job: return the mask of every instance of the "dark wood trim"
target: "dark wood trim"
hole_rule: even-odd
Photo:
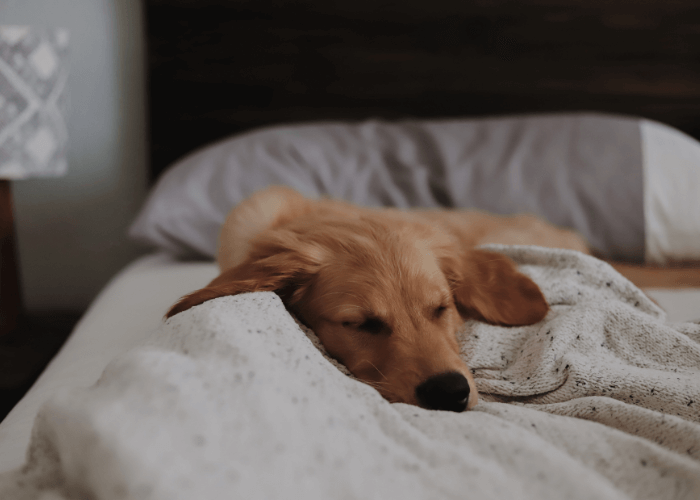
[[[0,337],[0,423],[4,418],[31,387],[50,361],[56,354],[70,335],[82,314],[69,311],[53,311],[39,314],[35,313],[24,313],[16,329],[8,334]]]
[[[175,160],[209,142],[252,129],[282,123],[336,120],[467,117],[548,112],[599,111],[656,119],[700,139],[700,4],[695,0],[591,0],[523,0],[519,2],[472,2],[461,0],[418,1],[358,0],[339,2],[323,0],[252,0],[146,0],[151,164],[153,178]]]
[[[700,287],[700,263],[690,263],[684,266],[674,265],[666,266],[640,265],[617,262],[610,262],[611,266],[617,271],[633,283],[640,288],[658,288],[671,289],[694,288]]]
[[[13,210],[12,195],[10,181],[0,179],[0,336],[7,334],[16,328],[23,309],[19,272],[19,262],[17,254]]]

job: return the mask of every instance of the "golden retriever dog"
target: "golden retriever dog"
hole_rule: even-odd
[[[537,285],[518,270],[514,263],[503,255],[473,248],[483,243],[532,244],[588,251],[584,240],[575,233],[549,225],[531,216],[501,217],[473,211],[408,211],[364,208],[330,199],[311,200],[288,188],[272,187],[252,195],[233,210],[222,227],[217,260],[222,273],[205,288],[184,297],[167,313],[168,317],[217,297],[257,291],[276,291],[289,310],[314,331],[330,355],[339,360],[359,379],[375,387],[388,401],[409,403],[432,409],[461,411],[477,404],[478,396],[470,370],[461,359],[455,334],[467,317],[501,325],[530,325],[543,319],[550,308]]]
[[[477,405],[478,395],[470,369],[461,358],[456,333],[467,317],[505,326],[530,325],[543,320],[550,307],[536,284],[519,270],[509,257],[474,247],[488,243],[525,244],[572,249],[588,253],[586,241],[575,232],[555,227],[530,215],[498,216],[476,211],[371,209],[331,199],[311,200],[285,187],[272,187],[254,194],[232,210],[221,230],[217,260],[221,274],[207,286],[182,298],[167,314],[167,318],[216,297],[259,291],[275,291],[288,309],[316,333],[329,354],[345,365],[357,378],[376,388],[388,401],[408,403],[430,409],[461,411]]]

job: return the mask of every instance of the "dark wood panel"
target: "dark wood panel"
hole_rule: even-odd
[[[55,311],[50,313],[27,315],[23,316],[15,328],[8,334],[0,337],[0,423],[30,388],[62,346],[79,320],[81,313]]]
[[[12,332],[17,326],[23,308],[19,272],[19,264],[15,230],[11,184],[8,180],[0,179],[0,338]]]
[[[452,0],[393,2],[300,0],[296,1],[147,0],[149,53],[152,162],[155,175],[179,156],[207,142],[240,131],[276,123],[331,119],[477,116],[514,113],[591,110],[639,115],[669,123],[695,136],[700,136],[700,9],[691,1],[592,1],[469,2]]]

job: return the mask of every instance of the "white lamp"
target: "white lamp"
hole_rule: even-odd
[[[68,32],[64,29],[37,29],[25,26],[0,26],[0,335],[10,332],[16,325],[23,308],[22,304],[16,245],[10,181],[35,177],[63,176],[67,171],[66,153],[67,135],[65,121],[68,42]]]

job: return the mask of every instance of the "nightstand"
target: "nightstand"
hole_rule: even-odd
[[[58,313],[29,315],[20,319],[18,325],[12,332],[0,337],[0,422],[29,389],[69,336],[80,317],[81,313],[65,312]]]

